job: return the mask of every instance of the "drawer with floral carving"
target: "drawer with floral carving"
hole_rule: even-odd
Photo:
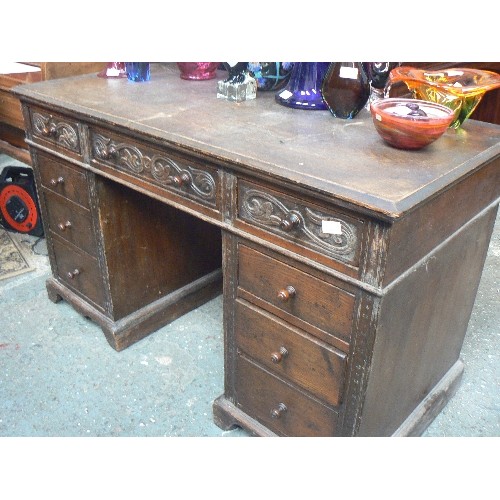
[[[47,109],[35,107],[30,107],[29,112],[31,123],[31,132],[33,142],[75,158],[80,159],[83,154],[83,150],[80,126],[78,122]]]
[[[192,160],[186,157],[182,157],[166,149],[159,150],[144,142],[119,135],[104,129],[96,129],[90,128],[91,161],[93,165],[97,167],[111,168],[127,174],[135,179],[160,187],[177,197],[176,201],[181,202],[187,200],[216,211],[220,211],[220,183],[217,169],[198,160]]]
[[[339,210],[303,201],[285,193],[240,179],[238,181],[237,224],[244,221],[246,229],[268,239],[273,235],[293,244],[292,250],[307,256],[312,252],[340,262],[351,268],[359,268],[361,248],[365,229],[364,220],[347,215]]]

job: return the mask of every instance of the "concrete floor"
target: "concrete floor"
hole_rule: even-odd
[[[56,436],[205,437],[246,437],[245,431],[239,429],[223,432],[212,421],[212,401],[223,392],[223,356],[222,299],[218,297],[118,354],[109,345],[99,327],[78,314],[65,302],[54,304],[46,297],[45,280],[50,272],[44,239],[12,233],[26,249],[35,270],[0,282],[0,436]],[[426,437],[456,436],[499,437],[500,430],[500,216],[496,226],[462,353],[465,369],[462,383],[456,395],[425,432]],[[0,155],[0,168],[18,163]]]

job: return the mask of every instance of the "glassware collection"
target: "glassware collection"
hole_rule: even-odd
[[[386,143],[399,149],[419,149],[432,143],[449,128],[456,129],[462,127],[466,119],[470,117],[486,92],[500,87],[500,74],[491,71],[463,68],[453,68],[437,71],[419,69],[396,62],[255,62],[222,63],[179,62],[180,78],[193,81],[208,80],[223,77],[217,83],[217,98],[239,102],[256,98],[258,91],[275,92],[275,101],[279,104],[291,108],[306,110],[328,110],[333,117],[345,120],[354,119],[363,108],[371,113],[375,129]],[[131,82],[148,82],[151,78],[150,63],[119,63],[113,62],[97,75],[104,78],[126,78]],[[405,93],[395,98],[390,95],[397,84],[402,84]]]

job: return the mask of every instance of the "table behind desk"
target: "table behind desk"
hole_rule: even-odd
[[[18,85],[95,72],[102,70],[106,63],[86,62],[31,62],[23,63],[19,67],[23,66],[31,71],[6,73],[0,73],[0,151],[26,164],[31,164],[31,160],[25,140],[26,133],[19,99],[12,92],[12,88]]]

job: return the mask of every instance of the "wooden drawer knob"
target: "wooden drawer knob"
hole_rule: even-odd
[[[190,184],[191,180],[190,176],[186,173],[181,173],[181,174],[174,176],[172,179],[173,184],[177,187],[182,187],[182,186]]]
[[[64,179],[62,176],[57,178],[53,178],[50,180],[50,184],[53,186],[56,186],[60,184],[64,184]]]
[[[296,291],[294,287],[290,285],[289,285],[284,288],[280,290],[279,291],[277,295],[278,299],[283,302],[287,302],[288,301],[296,295]]]
[[[290,213],[285,218],[280,221],[280,228],[285,231],[288,232],[298,227],[300,223],[300,219],[296,214]]]
[[[48,137],[55,137],[57,134],[57,127],[55,123],[50,121],[42,128],[41,132],[43,136]]]
[[[73,279],[80,274],[80,273],[79,269],[74,269],[74,271],[66,273],[69,279]]]
[[[66,221],[66,222],[58,224],[58,228],[62,231],[66,231],[64,230],[69,229],[72,225],[70,221]]]
[[[277,364],[281,362],[284,358],[288,356],[288,351],[285,347],[281,346],[278,352],[273,352],[271,355],[271,359],[273,363]]]
[[[101,148],[97,148],[96,151],[96,156],[104,160],[107,160],[118,157],[118,151],[115,144],[111,142],[108,143],[108,144]]]
[[[109,159],[117,157],[118,153],[118,151],[114,144],[110,144],[103,152],[102,155],[104,159]]]
[[[279,403],[276,407],[271,410],[271,417],[275,419],[278,419],[282,417],[285,412],[286,414],[287,409],[286,405],[283,403]]]

